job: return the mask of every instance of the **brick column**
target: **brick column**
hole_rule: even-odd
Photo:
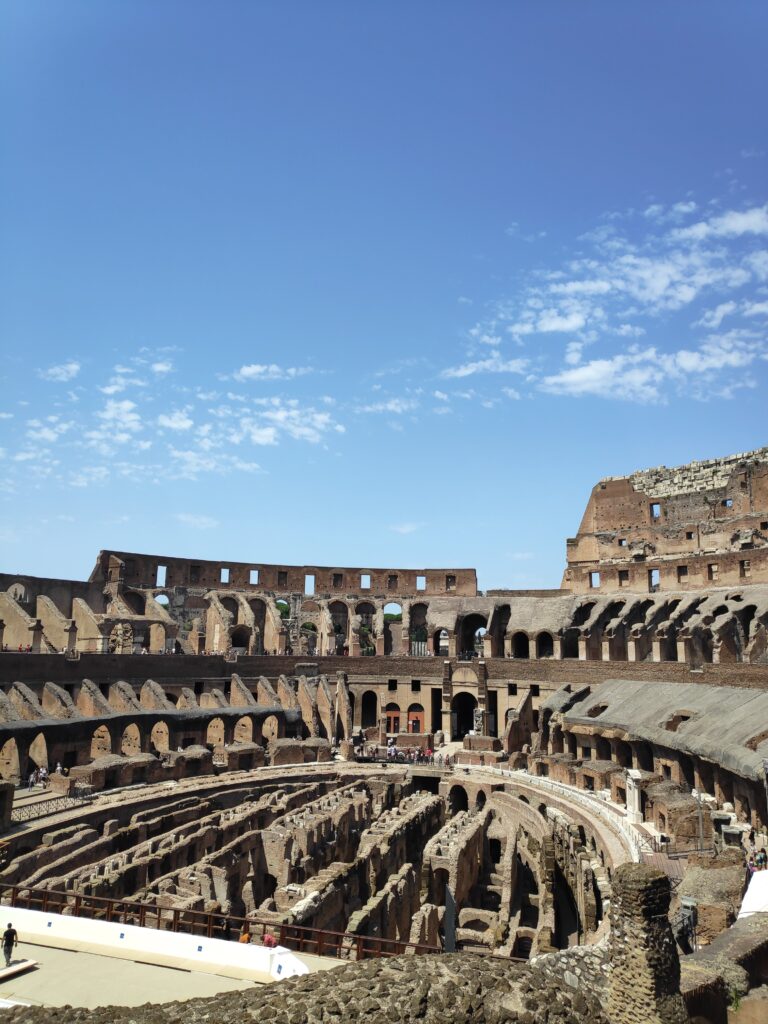
[[[668,918],[670,899],[669,880],[664,873],[646,865],[629,863],[620,866],[614,874],[611,907],[611,969],[607,1000],[605,1006],[606,1014],[613,1024],[687,1024],[688,1016],[680,992],[680,965],[676,945]]]

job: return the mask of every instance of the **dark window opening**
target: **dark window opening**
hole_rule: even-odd
[[[200,581],[200,565],[196,565],[192,564],[190,568],[190,584],[198,584]]]
[[[343,573],[334,573],[332,577],[332,584],[334,589],[341,589],[343,586]]]
[[[532,684],[530,688],[531,690],[531,695],[534,697],[538,697],[540,694],[540,686],[537,684]]]
[[[288,583],[288,575],[287,571],[278,571],[277,577],[278,579],[278,587],[287,587]]]
[[[398,577],[395,573],[387,576],[387,589],[390,591],[396,591],[398,587]]]
[[[686,531],[685,535],[687,540],[692,540],[694,539],[694,535],[693,531]]]
[[[398,683],[397,679],[388,679],[388,691],[393,692],[397,691]]]
[[[729,498],[727,498],[722,500],[722,507],[729,508],[733,507],[733,499]]]
[[[421,681],[415,679],[411,681],[411,692],[421,692]]]
[[[446,575],[446,581],[445,585],[447,591],[451,591],[455,590],[456,586],[456,579],[455,575]]]
[[[507,692],[508,696],[517,696],[517,684],[510,683],[507,688]]]
[[[678,583],[686,582],[688,575],[688,565],[678,565],[677,568],[677,579]]]
[[[618,571],[618,582],[620,587],[625,587],[629,585],[630,575],[628,570],[624,569]]]

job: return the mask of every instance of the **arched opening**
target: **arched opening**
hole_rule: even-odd
[[[578,642],[580,633],[578,629],[566,629],[563,634],[562,647],[562,658],[569,658],[578,659],[579,655]]]
[[[385,711],[387,724],[386,729],[388,734],[400,733],[400,708],[397,703],[391,702],[386,705]]]
[[[141,735],[138,726],[134,723],[129,723],[124,729],[121,737],[120,750],[121,754],[128,757],[141,753]]]
[[[125,591],[121,596],[124,604],[128,607],[133,614],[140,616],[144,616],[146,603],[144,596],[135,591]]]
[[[358,634],[359,638],[360,652],[362,656],[375,656],[375,619],[376,611],[374,605],[369,602],[360,602],[356,607],[355,612],[359,617],[360,621],[359,632]]]
[[[329,606],[329,611],[331,619],[333,631],[333,653],[342,655],[348,652],[349,609],[345,603],[338,601],[333,601]]]
[[[542,632],[537,635],[536,642],[536,655],[537,659],[548,658],[553,658],[554,649],[553,636],[547,632]]]
[[[504,641],[506,636],[511,615],[511,607],[508,605],[502,605],[495,610],[491,617],[489,629],[492,641],[491,648],[491,653],[492,657],[504,657],[505,653],[505,646]]]
[[[436,906],[444,906],[446,901],[446,894],[449,878],[449,873],[447,869],[442,868],[438,868],[431,873],[430,881],[429,902]]]
[[[250,645],[250,629],[246,626],[239,626],[232,630],[230,643],[232,649],[243,653],[247,653]]]
[[[409,705],[407,713],[408,727],[408,733],[421,734],[425,732],[425,722],[424,709],[422,705],[418,703],[414,703]]]
[[[268,746],[275,740],[281,737],[281,727],[280,720],[274,715],[269,715],[264,721],[262,725],[262,738],[265,745]]]
[[[449,794],[449,805],[453,816],[461,811],[467,811],[469,806],[468,795],[466,789],[462,786],[457,784],[451,787]]]
[[[247,716],[242,716],[236,723],[234,729],[234,741],[238,743],[251,743],[253,740],[253,723],[251,718]]]
[[[402,632],[402,606],[396,602],[389,602],[384,607],[384,655],[397,655],[403,653]]]
[[[112,744],[110,731],[106,725],[102,724],[95,729],[91,739],[90,752],[90,756],[91,760],[111,754]]]
[[[248,602],[253,616],[253,630],[252,649],[254,654],[260,655],[264,654],[265,646],[266,614],[267,610],[265,602],[259,599],[253,599]]]
[[[433,652],[435,656],[449,657],[449,635],[446,629],[439,629],[433,635]]]
[[[155,603],[161,606],[167,610],[170,604],[170,600],[167,594],[161,593],[154,596]]]
[[[214,717],[208,724],[206,732],[206,744],[213,746],[214,750],[221,749],[225,744],[225,730],[224,721],[219,717]]]
[[[410,612],[410,638],[411,654],[414,656],[426,656],[428,652],[427,614],[428,608],[427,604],[420,602],[412,606]]]
[[[648,743],[644,741],[638,741],[635,745],[635,750],[637,761],[637,766],[640,770],[650,772],[654,771],[654,765],[652,749]]]
[[[169,737],[169,729],[167,724],[163,721],[159,721],[153,725],[150,736],[151,747],[158,752],[163,752],[168,751],[170,746]]]
[[[0,776],[4,781],[21,782],[20,762],[18,748],[15,739],[11,738],[5,742],[0,750]]]
[[[617,763],[623,767],[628,768],[632,768],[632,754],[630,744],[618,738],[615,742],[615,751]]]
[[[288,603],[285,599],[280,598],[275,601],[275,606],[282,621],[283,620],[290,618],[290,607]]]
[[[486,794],[484,790],[479,790],[476,797],[475,805],[476,809],[481,810],[483,809],[487,801]]]
[[[515,632],[512,637],[512,655],[514,658],[529,659],[529,638],[527,634],[522,632]]]
[[[236,624],[238,620],[239,610],[239,603],[235,598],[226,596],[219,599],[222,606],[226,611],[230,613],[232,620],[232,624]]]
[[[452,740],[460,740],[474,728],[474,712],[477,707],[477,700],[471,693],[461,692],[453,696],[451,704],[451,710]]]
[[[474,657],[483,654],[483,639],[487,630],[487,617],[474,613],[465,616],[462,621],[460,637],[461,641],[461,652],[464,657]]]
[[[489,841],[489,845],[488,854],[491,864],[496,865],[500,863],[502,856],[502,850],[501,841],[496,838],[491,838]]]
[[[312,656],[316,654],[318,646],[318,633],[316,625],[311,622],[304,622],[300,628],[301,648],[303,653]]]
[[[611,761],[611,749],[610,742],[605,737],[597,735],[595,738],[596,742],[597,758],[598,760],[607,761]]]
[[[545,803],[541,802],[537,808],[539,814],[546,820],[547,818],[547,807]]]
[[[368,728],[375,727],[378,723],[378,698],[375,691],[368,690],[363,693],[361,703],[361,724],[362,728]]]
[[[564,747],[562,727],[559,725],[555,725],[551,732],[550,743],[550,752],[552,755],[564,753]]]

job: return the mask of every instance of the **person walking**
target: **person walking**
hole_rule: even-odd
[[[5,958],[6,966],[10,968],[13,948],[18,945],[18,939],[17,932],[9,921],[6,930],[3,935],[3,950]]]

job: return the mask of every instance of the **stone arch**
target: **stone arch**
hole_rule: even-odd
[[[240,743],[249,743],[253,742],[253,722],[250,716],[243,716],[235,722],[234,731],[234,741]]]
[[[436,656],[448,657],[450,648],[449,645],[449,632],[445,629],[438,629],[433,634],[433,654]]]
[[[224,596],[219,599],[221,606],[232,616],[232,624],[237,624],[240,610],[238,601],[234,597],[228,596]]]
[[[487,796],[484,790],[480,789],[477,793],[476,797],[475,804],[476,809],[481,810],[484,808],[487,801]]]
[[[121,595],[123,603],[128,607],[133,614],[140,616],[145,615],[146,601],[144,595],[137,591],[131,590],[126,590]]]
[[[426,602],[417,602],[411,606],[409,615],[410,625],[409,633],[411,650],[411,654],[415,656],[425,656],[428,652],[428,627],[427,622],[428,606]]]
[[[39,732],[33,740],[29,748],[29,759],[34,762],[37,767],[41,768],[43,767],[48,768],[48,750],[46,738],[43,732]]]
[[[150,740],[156,751],[163,752],[169,751],[170,746],[170,735],[167,723],[163,721],[158,721],[153,726],[151,731]]]
[[[316,654],[318,647],[318,633],[317,626],[311,622],[304,622],[300,628],[301,647],[304,653],[311,656]]]
[[[476,613],[465,615],[462,621],[460,637],[461,641],[461,652],[464,656],[482,653],[482,638],[487,630],[488,621],[486,616]]]
[[[452,740],[462,739],[468,732],[474,728],[474,712],[477,707],[477,700],[474,695],[465,691],[461,691],[453,696],[451,706]]]
[[[376,692],[372,690],[368,690],[363,693],[361,703],[361,727],[366,728],[375,727],[378,723],[378,696]]]
[[[120,748],[120,752],[125,756],[132,756],[141,753],[141,734],[138,725],[134,722],[130,722],[124,729],[121,737]]]
[[[402,605],[396,601],[390,601],[384,607],[384,655],[402,654],[402,630],[403,612]]]
[[[209,721],[206,731],[206,743],[216,748],[220,748],[224,746],[225,742],[225,727],[223,719],[217,715]]]
[[[449,873],[447,869],[443,868],[433,870],[430,877],[429,902],[436,906],[445,906],[446,894],[449,881]]]
[[[336,600],[329,603],[328,609],[331,619],[333,631],[332,646],[333,653],[338,654],[343,654],[348,647],[349,635],[349,611],[348,606],[343,601]]]
[[[248,652],[250,644],[250,639],[251,631],[249,627],[241,625],[234,628],[231,633],[230,644],[232,648],[240,648]]]
[[[554,642],[552,634],[546,631],[541,631],[536,638],[536,655],[537,659],[550,658],[554,657]]]
[[[90,753],[91,760],[111,754],[112,750],[112,739],[110,731],[106,724],[102,723],[94,731],[91,738]]]
[[[374,605],[369,601],[360,601],[355,608],[355,614],[359,616],[361,621],[361,625],[369,630],[374,630],[376,610]]]
[[[610,742],[603,736],[596,734],[595,737],[595,744],[598,760],[607,761],[611,761],[611,749]]]
[[[580,632],[578,629],[569,628],[564,631],[562,643],[562,656],[564,659],[569,658],[578,659],[579,655],[578,643]]]
[[[282,727],[280,719],[275,715],[269,715],[263,720],[261,733],[263,742],[268,746],[272,742],[282,736]]]
[[[265,635],[266,627],[267,607],[265,602],[258,598],[251,598],[248,603],[253,616],[253,624],[252,647],[253,653],[259,655],[263,655],[265,648]]]
[[[396,733],[400,732],[400,721],[401,713],[399,704],[390,701],[385,708],[385,712],[387,723],[386,729],[387,733]]]
[[[527,659],[530,657],[530,642],[527,633],[520,631],[516,631],[512,636],[511,640],[512,658]]]
[[[467,811],[469,807],[469,798],[466,790],[462,785],[456,784],[451,787],[448,796],[448,800],[452,816],[462,811]]]
[[[0,751],[0,777],[5,781],[21,782],[21,767],[18,747],[15,739],[12,737],[5,741]]]
[[[409,705],[407,713],[407,730],[409,733],[420,734],[425,732],[425,718],[424,707],[419,703],[413,703]]]

